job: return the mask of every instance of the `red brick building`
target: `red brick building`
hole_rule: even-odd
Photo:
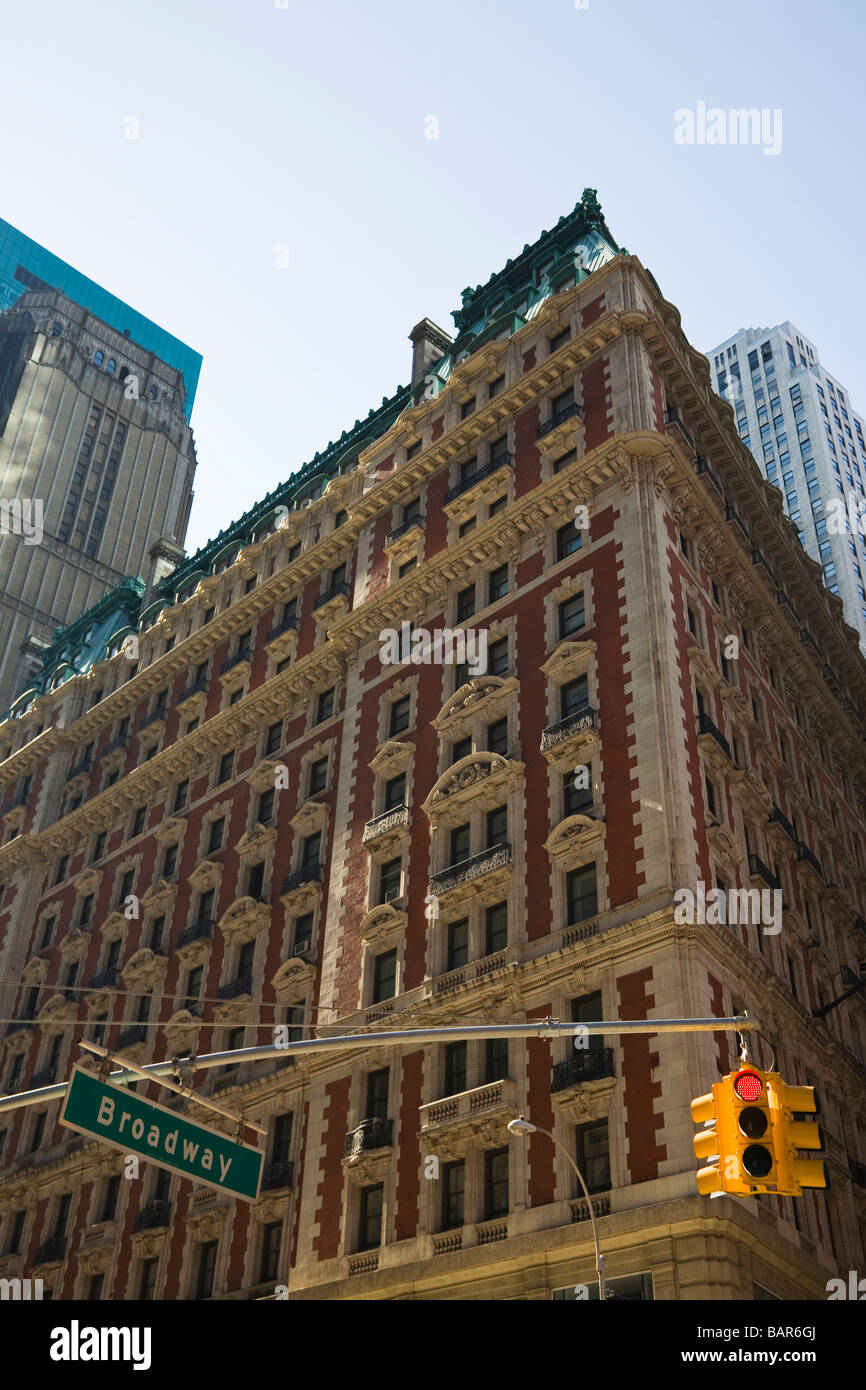
[[[826,1298],[826,1280],[862,1264],[866,1168],[863,1139],[866,1015],[859,985],[866,948],[866,670],[853,633],[711,388],[709,370],[646,269],[613,242],[591,190],[572,213],[462,302],[453,339],[425,319],[413,332],[413,381],[146,595],[129,583],[57,637],[37,685],[20,696],[3,725],[0,956],[6,1001],[0,1083],[8,1094],[66,1080],[83,1034],[144,1062],[266,1043],[286,1024],[293,1039],[335,1032],[535,1020],[723,1016],[750,1010],[787,1080],[817,1085],[833,1187],[794,1198],[697,1197],[689,1102],[737,1060],[731,1033],[596,1037],[581,1051],[568,1040],[489,1040],[318,1053],[197,1073],[197,1089],[268,1127],[264,1192],[251,1206],[147,1165],[127,1180],[122,1157],[57,1126],[58,1098],[0,1112],[0,1276],[41,1275],[54,1298],[247,1298],[287,1287],[295,1298],[551,1298],[595,1278],[588,1212],[567,1160],[543,1133],[513,1139],[505,1126],[519,1112],[555,1134],[578,1160],[593,1194],[611,1285],[627,1298]],[[781,893],[779,922],[679,921],[677,893]],[[388,634],[411,636],[417,655],[431,660],[387,660]]]

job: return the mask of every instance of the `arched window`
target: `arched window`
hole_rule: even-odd
[[[102,365],[104,360],[104,356],[103,351],[99,350],[95,353],[93,361],[97,365]]]
[[[106,365],[106,370],[110,373],[114,373],[116,367],[116,363],[114,359],[110,358]]]

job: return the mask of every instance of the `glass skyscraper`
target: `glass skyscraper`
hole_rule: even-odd
[[[0,313],[9,308],[27,290],[60,289],[69,298],[183,374],[186,391],[185,414],[189,421],[199,377],[202,359],[200,354],[12,226],[0,217]]]

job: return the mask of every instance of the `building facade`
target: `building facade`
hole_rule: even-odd
[[[202,360],[199,353],[68,264],[0,217],[0,313],[13,306],[28,289],[46,292],[56,289],[111,327],[122,337],[131,340],[183,376],[184,390],[183,409],[189,421],[198,383]]]
[[[853,409],[845,388],[821,366],[817,348],[788,321],[771,329],[743,329],[711,351],[716,389],[734,407],[740,439],[749,447],[765,476],[784,494],[784,512],[794,521],[807,552],[822,565],[826,586],[843,600],[845,619],[857,631],[862,650],[866,647],[866,423]]]
[[[246,1061],[196,1075],[200,1091],[267,1127],[262,1196],[248,1205],[149,1165],[128,1179],[123,1157],[58,1126],[58,1099],[0,1111],[0,1275],[41,1277],[54,1298],[248,1299],[286,1290],[296,1299],[560,1299],[595,1281],[588,1208],[566,1159],[543,1133],[513,1139],[506,1124],[519,1113],[556,1134],[579,1163],[593,1196],[610,1285],[625,1299],[825,1299],[828,1279],[862,1268],[866,1187],[863,961],[866,956],[866,670],[854,636],[737,433],[734,417],[651,276],[611,239],[591,189],[577,207],[484,286],[465,291],[453,338],[425,320],[413,330],[413,380],[143,598],[120,588],[93,617],[87,668],[62,675],[59,642],[27,704],[1,726],[4,842],[0,850],[0,976],[6,987],[0,1085],[10,1095],[67,1079],[83,1035],[144,1062],[337,1032],[502,1022],[728,1016],[749,1009],[786,1080],[817,1086],[833,1187],[794,1198],[698,1197],[689,1104],[737,1061],[728,1033],[608,1036],[576,1049],[571,1039],[403,1044]],[[782,921],[754,923],[678,911],[681,891],[781,891]],[[187,1113],[221,1127],[202,1106]]]
[[[192,433],[186,418],[184,380],[180,372],[58,292],[29,291],[0,317],[0,710],[27,688],[59,626],[63,628],[129,575],[157,579],[180,558],[190,512],[196,463]]]

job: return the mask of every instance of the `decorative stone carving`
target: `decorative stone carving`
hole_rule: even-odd
[[[411,764],[414,754],[414,744],[389,739],[378,749],[375,756],[368,765],[375,774],[389,778],[393,777],[406,770]]]
[[[485,719],[493,720],[507,710],[510,698],[519,688],[519,683],[514,677],[506,678],[484,675],[472,678],[449,698],[432,723],[440,737],[446,734],[451,737],[459,737],[461,732],[468,729],[476,714],[483,713]]]
[[[133,987],[134,992],[148,992],[155,989],[165,972],[168,964],[167,958],[156,954],[149,948],[145,947],[135,952],[120,972],[125,983]]]
[[[187,829],[187,820],[180,816],[171,816],[163,821],[154,832],[154,837],[163,848],[172,845],[179,845],[182,841]]]
[[[582,815],[571,815],[562,820],[545,841],[544,846],[552,861],[561,869],[568,870],[588,862],[603,848],[605,836],[605,822]]]
[[[405,931],[408,923],[408,914],[395,908],[391,903],[376,906],[363,917],[359,929],[359,936],[369,948],[378,950],[391,943]]]
[[[308,987],[315,976],[315,966],[294,955],[282,963],[272,978],[271,983],[280,1005],[297,1003],[305,997]]]
[[[271,907],[269,903],[260,902],[251,897],[246,896],[235,900],[223,915],[219,922],[219,927],[228,941],[242,943],[253,939],[260,930],[268,928],[271,917]]]
[[[327,803],[308,799],[301,807],[289,823],[298,835],[308,836],[322,830],[327,821],[328,813]]]
[[[247,775],[246,780],[255,792],[261,793],[275,788],[277,777],[277,770],[281,765],[280,760],[275,758],[267,758],[259,761]]]
[[[81,898],[97,893],[102,879],[102,871],[91,867],[79,874],[73,883],[74,892]]]
[[[469,805],[493,810],[521,781],[526,766],[522,763],[483,750],[463,758],[445,771],[435,784],[421,808],[434,824],[456,822],[466,814]]]
[[[161,878],[153,883],[142,895],[140,901],[147,914],[159,915],[170,915],[172,902],[177,892],[177,884],[169,880]],[[107,926],[111,918],[103,925]]]
[[[188,882],[195,892],[202,893],[218,889],[223,870],[223,865],[206,859],[198,864],[188,878]]]
[[[543,664],[540,669],[549,679],[557,684],[562,684],[576,675],[584,672],[590,659],[595,656],[597,645],[595,640],[589,639],[584,641],[567,640],[560,643],[551,655]]]
[[[281,1195],[268,1195],[260,1198],[252,1207],[252,1216],[255,1221],[264,1224],[269,1224],[284,1220],[288,1212],[290,1198],[288,1192]]]
[[[127,924],[127,920],[122,912],[114,910],[101,925],[99,931],[106,943],[120,939],[123,935]]]

